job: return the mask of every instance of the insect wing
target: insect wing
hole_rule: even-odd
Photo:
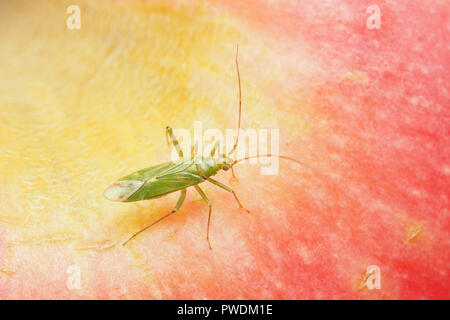
[[[151,167],[137,171],[131,174],[121,178],[117,181],[108,186],[104,193],[104,197],[109,200],[114,201],[126,201],[130,196],[136,192],[150,179],[154,178],[159,175],[165,174],[166,173],[175,166],[173,162],[167,162]]]
[[[187,186],[198,183],[199,178],[195,178],[191,173],[181,174],[193,164],[193,160],[182,160],[184,161],[169,162],[140,170],[121,178],[109,186],[104,193],[104,197],[113,201],[128,202],[149,199],[159,197],[171,192],[182,189]]]
[[[125,180],[121,181],[117,181],[112,184],[108,186],[104,193],[104,197],[109,200],[114,201],[124,201],[126,200],[143,186],[145,183],[144,181],[134,180]]]
[[[173,173],[175,173],[186,170],[189,167],[193,165],[193,160],[188,160],[186,161],[168,162],[140,170],[121,178],[117,181],[128,180],[137,180],[146,181],[162,176]]]

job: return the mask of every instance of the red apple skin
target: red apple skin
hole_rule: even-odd
[[[288,70],[267,87],[263,98],[280,106],[277,114],[283,140],[279,149],[305,163],[306,167],[280,162],[280,176],[261,176],[257,167],[243,165],[237,169],[239,180],[233,187],[251,214],[241,212],[229,193],[213,187],[205,187],[213,204],[211,235],[212,251],[208,250],[205,238],[207,209],[203,202],[194,200],[191,192],[179,212],[126,247],[118,245],[98,250],[74,251],[70,242],[47,242],[43,245],[20,245],[7,249],[17,238],[13,227],[0,224],[0,299],[128,299],[450,299],[449,267],[450,227],[448,207],[450,184],[448,62],[449,4],[445,1],[426,2],[414,1],[378,2],[381,12],[381,30],[369,30],[366,25],[368,1],[246,1],[210,1],[211,5],[234,18],[242,33],[263,39],[260,47],[271,46],[280,52],[279,60]],[[116,229],[128,233],[145,224],[143,207],[123,211],[143,219],[129,226],[106,216],[103,234]],[[241,63],[247,85],[258,82],[264,67],[244,57],[245,48],[241,47]],[[380,267],[381,288],[372,290],[361,286],[361,279],[370,264]],[[81,289],[69,290],[67,268],[72,265],[81,267]],[[158,200],[156,213],[172,210],[174,198]],[[305,134],[295,134],[290,123],[308,119]],[[121,3],[121,10],[146,8],[144,2]],[[227,183],[229,175],[221,172],[217,179]],[[419,226],[422,231],[414,236],[408,230]],[[126,142],[117,137],[118,144],[126,148]]]
[[[305,93],[300,90],[298,108],[307,96],[315,107],[316,117],[329,120],[331,130],[316,129],[308,142],[313,146],[310,156],[324,175],[334,174],[335,178],[319,180],[328,190],[324,198],[300,187],[296,213],[289,216],[292,238],[302,243],[313,253],[308,256],[308,263],[299,259],[292,244],[277,242],[284,268],[282,272],[292,288],[288,298],[400,298],[405,299],[448,298],[450,294],[449,269],[449,223],[448,200],[450,184],[449,94],[448,90],[450,53],[447,49],[449,4],[444,2],[425,3],[417,1],[380,2],[381,29],[367,29],[366,20],[370,15],[366,11],[372,1],[307,2],[283,1],[275,3],[255,1],[224,3],[230,11],[244,19],[258,31],[281,42],[288,42],[292,51],[308,49],[323,69],[322,84]],[[352,276],[369,264],[379,265],[384,275],[382,289],[377,292],[352,291],[349,286]],[[411,225],[420,225],[424,228],[417,241],[405,241],[405,229]],[[302,69],[284,84],[292,93],[301,82]],[[285,207],[286,212],[292,212],[292,208]]]

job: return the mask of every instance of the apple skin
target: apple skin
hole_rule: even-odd
[[[380,3],[381,29],[367,29],[369,1],[314,2],[245,0],[202,3],[97,1],[80,3],[83,20],[80,31],[65,29],[66,9],[64,2],[4,2],[0,15],[0,30],[4,30],[0,46],[0,118],[3,122],[0,139],[5,151],[0,157],[1,213],[0,234],[0,299],[446,299],[450,298],[449,266],[450,238],[449,201],[450,179],[448,63],[448,3],[442,2],[403,1]],[[201,185],[213,204],[210,251],[206,241],[207,206],[192,189],[180,211],[123,247],[119,243],[174,207],[176,195],[135,204],[109,202],[101,196],[107,184],[124,175],[170,158],[164,139],[164,127],[189,128],[196,119],[221,130],[235,127],[237,86],[233,62],[236,41],[240,46],[240,61],[243,90],[243,128],[276,128],[280,130],[280,152],[299,159],[304,166],[280,160],[279,175],[263,176],[256,166],[243,164],[236,168],[238,181],[230,181],[229,173],[221,172],[216,179],[231,185],[251,214],[240,211],[232,195],[211,185]],[[382,288],[370,290],[364,283],[368,266],[379,267]]]

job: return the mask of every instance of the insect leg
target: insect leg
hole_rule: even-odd
[[[231,167],[232,177],[236,182],[238,180],[236,176],[232,165]]]
[[[197,185],[194,185],[195,188],[201,196],[206,203],[208,204],[209,208],[208,220],[207,227],[207,235],[206,237],[208,242],[209,248],[210,249],[212,249],[209,239],[209,235],[210,223],[212,208],[211,204],[208,198],[201,188]]]
[[[241,209],[243,209],[249,213],[250,213],[250,211],[244,207],[238,198],[236,194],[233,190],[233,189],[229,187],[218,181],[211,178],[207,178],[206,180],[214,184],[223,189],[232,193],[239,205]]]
[[[169,143],[169,136],[178,154],[179,158],[183,158],[183,153],[180,147],[179,143],[177,139],[173,133],[173,131],[171,127],[167,126],[166,129],[166,139]]]
[[[178,200],[176,205],[173,210],[169,213],[160,218],[148,226],[139,231],[130,237],[127,241],[123,243],[124,246],[131,240],[137,236],[137,235],[146,230],[152,226],[166,218],[172,214],[178,211],[182,204],[185,199],[186,195],[186,189],[182,189],[184,190],[181,190],[179,199]]]

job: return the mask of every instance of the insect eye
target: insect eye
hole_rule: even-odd
[[[223,164],[222,169],[225,171],[229,170],[229,166],[228,165],[224,165]]]

